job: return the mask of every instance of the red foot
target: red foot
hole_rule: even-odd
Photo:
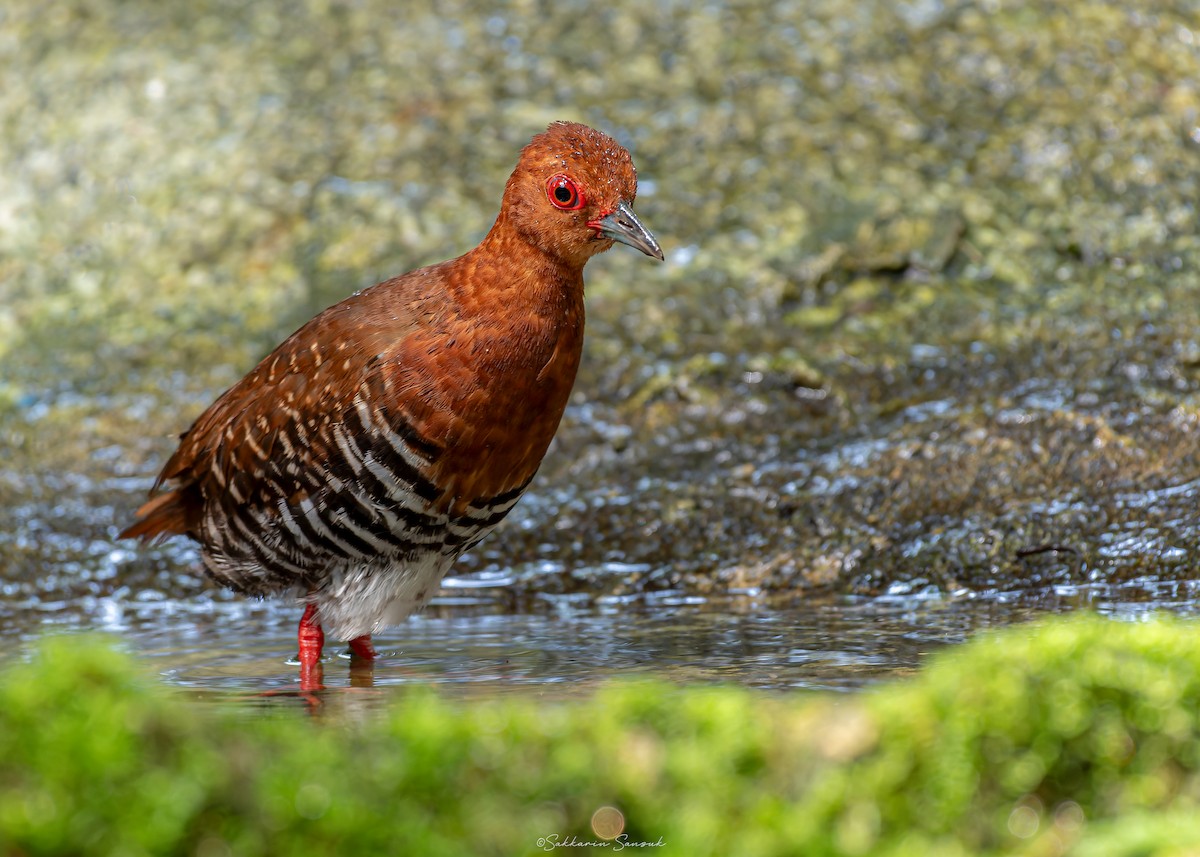
[[[377,657],[377,653],[371,643],[371,638],[369,634],[360,636],[348,641],[348,645],[353,655],[364,660],[371,661]]]

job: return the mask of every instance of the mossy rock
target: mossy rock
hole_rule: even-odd
[[[1194,622],[1169,619],[1130,623],[1088,616],[1053,619],[992,634],[941,657],[910,682],[886,685],[858,696],[764,694],[735,687],[617,682],[577,699],[549,702],[521,696],[455,702],[418,688],[356,722],[235,706],[181,701],[153,684],[138,664],[102,639],[78,636],[46,640],[29,662],[10,667],[0,679],[0,852],[7,855],[297,853],[535,854],[569,840],[599,843],[591,819],[600,806],[619,810],[628,842],[663,843],[649,853],[703,855],[866,854],[994,854],[1165,855],[1200,846],[1200,639]],[[335,710],[348,691],[312,696],[317,712]]]

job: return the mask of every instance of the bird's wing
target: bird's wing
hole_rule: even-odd
[[[379,361],[395,363],[391,356],[420,323],[421,314],[402,300],[390,300],[388,313],[368,313],[354,307],[356,300],[384,301],[378,290],[385,285],[402,294],[402,281],[389,281],[326,310],[288,338],[241,380],[226,391],[182,434],[180,445],[166,463],[154,485],[151,499],[137,511],[137,521],[121,535],[149,539],[180,533],[194,534],[206,509],[215,502],[228,510],[277,515],[281,497],[294,506],[347,472],[346,436],[362,421],[359,405],[364,399],[364,384],[381,383],[386,376],[372,370]]]

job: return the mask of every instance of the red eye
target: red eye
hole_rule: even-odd
[[[550,178],[547,183],[547,190],[548,198],[555,207],[564,210],[579,210],[585,203],[585,198],[578,184],[566,175],[558,174]]]

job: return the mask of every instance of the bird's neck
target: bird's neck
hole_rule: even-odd
[[[582,273],[585,261],[565,259],[535,244],[512,225],[502,213],[482,242],[462,259],[465,266],[485,276],[465,277],[466,283],[487,283],[491,294],[486,299],[511,301],[530,310],[564,318],[582,313],[583,279]]]

